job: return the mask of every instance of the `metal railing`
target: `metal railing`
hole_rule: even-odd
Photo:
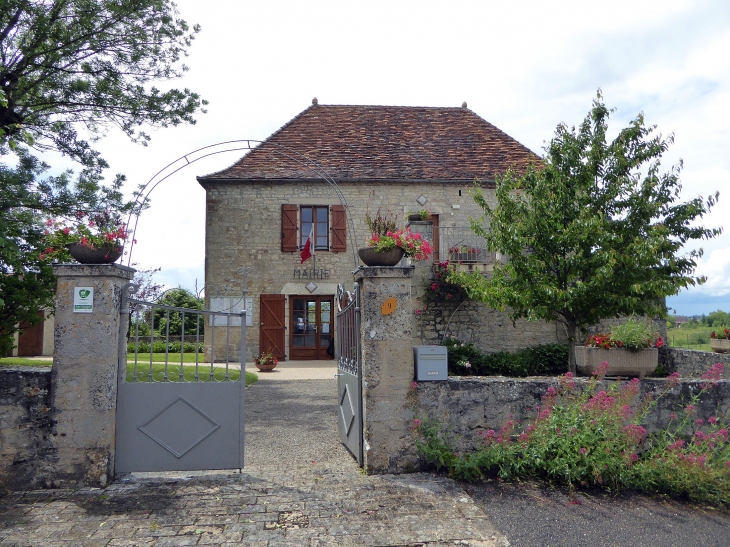
[[[127,343],[120,343],[120,380],[127,382],[183,382],[240,381],[245,368],[245,350],[242,344],[240,357],[234,361],[231,357],[231,332],[233,328],[241,330],[241,341],[245,340],[246,310],[235,313],[180,308],[128,298],[125,290],[122,303],[122,321],[128,322],[129,328],[128,344],[134,347],[129,356]],[[180,340],[180,355],[169,351],[170,343],[175,337]],[[180,329],[180,336],[170,334],[171,323]],[[155,343],[164,342],[164,351],[155,353]],[[192,343],[194,350],[185,352],[186,343]],[[205,345],[206,340],[204,336],[206,328],[209,336],[210,346]],[[139,351],[141,347],[149,346],[148,351]],[[216,353],[225,357],[216,359]],[[224,352],[219,346],[224,343]],[[171,362],[171,352],[175,358]]]
[[[496,262],[496,253],[488,251],[485,240],[473,232],[470,227],[442,227],[437,227],[439,242],[439,261],[443,261],[484,264],[492,264]]]

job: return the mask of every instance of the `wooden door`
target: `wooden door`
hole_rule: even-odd
[[[260,336],[259,343],[260,351],[264,352],[271,349],[274,356],[281,360],[285,359],[285,296],[281,294],[260,294]]]
[[[44,315],[44,311],[39,311],[38,315],[41,320],[37,324],[32,326],[26,322],[21,324],[18,342],[18,357],[33,356],[39,356],[43,354]]]
[[[332,358],[327,351],[332,340],[334,324],[333,317],[333,296],[291,296],[290,301],[290,354],[292,360],[323,360]]]

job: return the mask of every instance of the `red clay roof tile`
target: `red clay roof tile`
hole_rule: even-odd
[[[509,167],[522,172],[530,161],[540,161],[536,154],[467,108],[324,105],[312,105],[273,134],[264,142],[230,167],[214,174],[198,177],[198,181],[240,180],[319,179],[318,175],[305,165],[296,153],[303,154],[323,167],[327,174],[337,181],[422,181],[437,180],[472,181],[475,177],[493,182],[495,174],[504,173]]]

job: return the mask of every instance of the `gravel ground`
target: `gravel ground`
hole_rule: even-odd
[[[272,381],[260,380],[246,390],[245,443],[244,466],[264,466],[273,462],[283,468],[322,463],[340,464],[357,467],[355,460],[339,441],[337,427],[337,380],[332,377],[325,380],[282,380]],[[280,420],[287,420],[281,425]]]
[[[636,494],[625,494],[615,497],[600,491],[578,493],[572,502],[567,490],[553,488],[537,482],[505,483],[492,481],[473,485],[462,484],[465,489],[485,512],[495,527],[503,533],[513,547],[654,547],[730,547],[730,511],[698,508],[675,501],[656,499]]]

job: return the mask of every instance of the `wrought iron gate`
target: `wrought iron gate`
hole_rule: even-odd
[[[179,308],[137,300],[130,297],[137,287],[130,284],[123,290],[121,306],[121,332],[119,350],[115,472],[227,469],[243,468],[246,334],[246,309],[236,312],[217,312]],[[171,324],[181,328],[179,361],[169,362]],[[230,339],[234,328],[241,332],[240,359],[236,364],[229,358],[232,350]],[[127,362],[126,325],[135,348],[134,357]],[[154,351],[164,344],[164,358]],[[165,332],[163,336],[155,335],[155,328]],[[150,351],[138,351],[148,343]]]
[[[360,315],[359,292],[358,283],[354,287],[353,292],[345,291],[343,284],[338,284],[337,299],[338,308],[337,319],[336,354],[338,365],[338,428],[340,440],[356,458],[359,465],[363,466],[362,373],[360,339]]]

